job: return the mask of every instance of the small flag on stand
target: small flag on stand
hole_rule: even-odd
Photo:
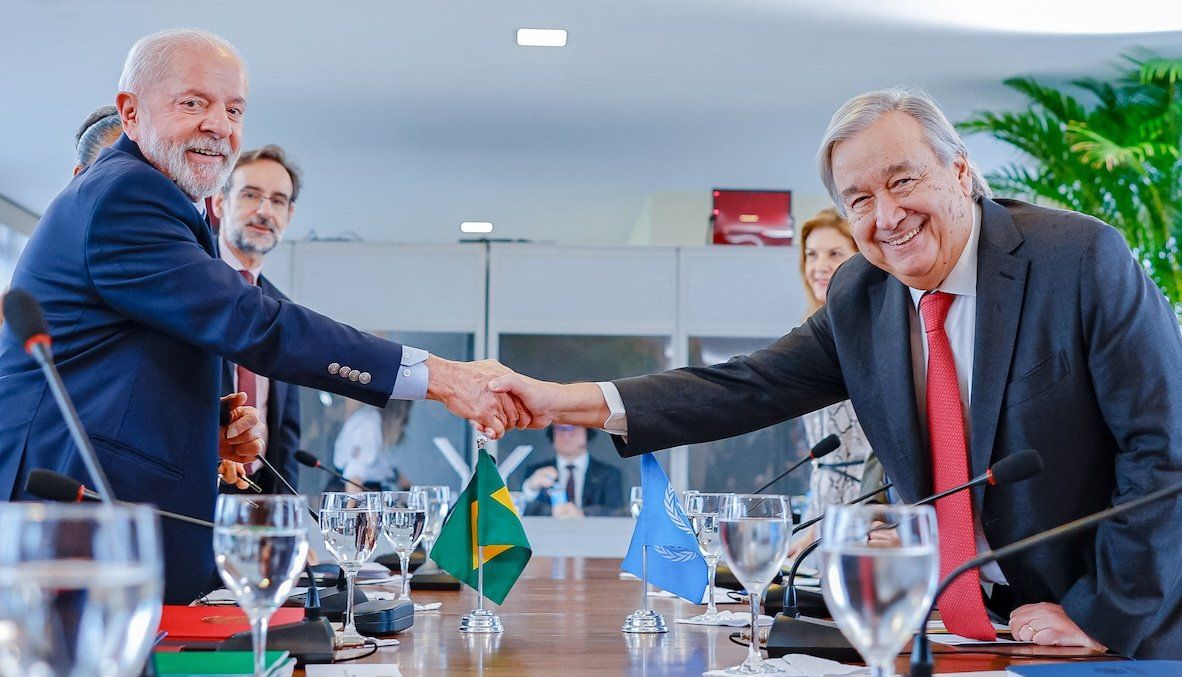
[[[484,565],[483,580],[483,595],[492,601],[501,604],[529,561],[532,552],[518,514],[502,478],[489,454],[480,448],[475,471],[447,519],[430,555],[440,568],[474,589],[478,589],[479,546],[483,546]]]
[[[627,555],[621,565],[622,569],[642,578],[643,546],[648,546],[647,577],[649,582],[694,604],[702,603],[707,581],[707,565],[701,554],[695,534],[661,465],[652,454],[643,454],[641,478],[643,502]]]

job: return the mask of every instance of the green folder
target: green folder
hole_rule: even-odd
[[[253,653],[248,651],[182,651],[180,652],[156,652],[153,657],[157,673],[159,676],[191,677],[242,675],[253,675]],[[281,668],[285,668],[289,658],[288,651],[269,651],[265,654],[268,674],[291,674],[290,668],[284,673]]]

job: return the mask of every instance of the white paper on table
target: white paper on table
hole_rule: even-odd
[[[719,588],[715,588],[715,604],[744,604],[746,598],[737,600],[732,598],[727,594],[730,590]],[[674,593],[655,588],[649,591],[649,595],[653,597],[666,598],[674,598],[678,597]],[[704,605],[707,604],[707,598],[709,591],[708,589],[703,593],[703,597],[700,604]]]
[[[765,662],[782,670],[788,675],[794,677],[836,677],[861,673],[865,673],[867,668],[860,666],[852,666],[829,660],[801,654],[790,654],[781,658],[769,659]],[[704,675],[710,677],[726,675],[725,668],[707,671]]]
[[[374,642],[379,648],[383,647],[398,646],[399,640],[392,637],[370,637],[366,636],[367,645],[359,647],[351,647],[348,649],[336,649],[336,659],[349,659],[357,656],[349,656],[347,652],[361,650],[367,651],[371,650],[371,645],[367,642]],[[344,624],[340,622],[335,622],[331,624],[334,632],[339,633],[343,631]]]
[[[1032,644],[1032,642],[1026,642],[1005,638],[1000,636],[994,640],[980,640],[949,633],[940,633],[938,634],[929,634],[929,640],[933,643],[951,646],[976,645],[1009,644]]]
[[[305,674],[309,677],[401,677],[401,673],[397,664],[355,664],[343,663],[341,664],[309,664],[305,666]]]
[[[720,616],[718,620],[714,622],[704,622],[696,619],[697,617],[684,619],[678,618],[675,622],[692,625],[739,627],[748,627],[750,624],[750,613],[746,612],[740,612],[727,610],[720,612]],[[758,618],[758,623],[759,627],[772,626],[773,620],[771,616],[761,614]]]

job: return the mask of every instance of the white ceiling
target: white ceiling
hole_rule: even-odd
[[[276,142],[289,149],[305,171],[306,185],[288,236],[356,234],[367,240],[455,242],[461,220],[492,220],[496,237],[577,243],[624,242],[650,193],[703,192],[713,187],[788,188],[808,195],[822,192],[811,159],[829,115],[844,99],[865,90],[900,84],[920,85],[935,94],[955,120],[975,110],[1018,103],[999,83],[1006,76],[1029,74],[1052,80],[1111,73],[1121,54],[1138,45],[1178,56],[1182,31],[1129,35],[1054,36],[949,26],[933,9],[940,0],[608,0],[465,0],[405,1],[208,0],[199,3],[134,0],[0,0],[0,96],[7,105],[0,131],[0,195],[40,213],[68,180],[73,162],[72,134],[87,112],[114,99],[117,76],[128,47],[143,34],[171,26],[207,27],[234,42],[247,60],[252,82],[245,146]],[[513,40],[518,27],[567,28],[569,45],[561,49],[518,48]],[[1006,159],[1006,150],[982,138],[970,138],[970,147],[986,169]]]

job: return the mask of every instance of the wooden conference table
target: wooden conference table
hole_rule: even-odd
[[[403,675],[521,675],[552,674],[568,677],[587,675],[698,675],[707,670],[739,664],[745,657],[747,649],[728,640],[736,628],[693,626],[674,622],[701,612],[702,608],[674,598],[650,597],[653,608],[665,615],[670,632],[660,635],[625,635],[620,629],[626,615],[639,605],[640,582],[618,579],[619,559],[534,557],[499,612],[505,628],[501,635],[468,635],[458,632],[459,617],[476,606],[476,592],[466,588],[458,592],[413,591],[417,602],[442,601],[441,610],[417,613],[413,628],[399,635],[400,645],[384,648],[357,663],[395,663]],[[936,645],[937,672],[997,671],[1014,662],[1045,662],[1047,655],[1069,658],[1095,655],[1081,649],[1017,646],[1004,655],[974,653]],[[748,611],[746,604],[723,606],[725,610]],[[906,657],[900,657],[900,674],[907,674]]]

